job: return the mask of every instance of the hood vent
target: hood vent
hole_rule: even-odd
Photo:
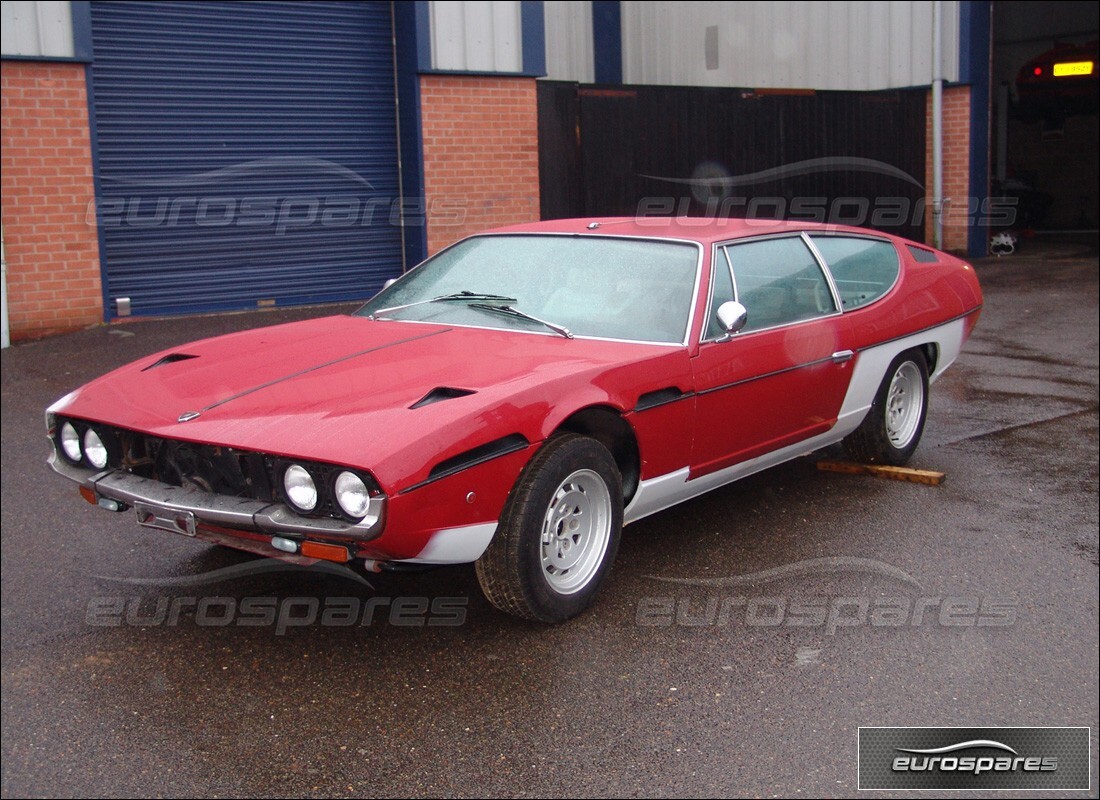
[[[172,353],[161,358],[152,364],[142,369],[141,371],[149,371],[161,366],[181,361],[197,358],[199,356],[183,353]]]
[[[451,387],[436,387],[430,391],[414,404],[409,407],[411,409],[418,409],[428,405],[446,400],[458,398],[471,395],[477,393],[473,390],[469,390]]]

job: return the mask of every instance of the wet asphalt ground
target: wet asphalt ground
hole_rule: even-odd
[[[370,578],[371,588],[346,577],[283,569],[179,536],[143,530],[133,517],[92,508],[47,467],[42,412],[56,398],[117,364],[193,338],[332,312],[314,308],[105,326],[14,347],[2,355],[2,791],[4,796],[422,796],[855,796],[857,726],[1092,726],[1092,797],[1097,791],[1098,659],[1098,259],[1095,245],[1034,245],[1030,254],[978,262],[987,306],[958,363],[933,388],[929,422],[912,466],[948,474],[940,487],[821,472],[805,457],[631,526],[598,604],[574,622],[550,628],[507,618],[482,600],[472,566]]]

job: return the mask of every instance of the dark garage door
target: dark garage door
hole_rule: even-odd
[[[851,224],[876,228],[918,240],[923,238],[926,92],[922,90],[757,92],[753,89],[635,85],[599,86],[540,80],[538,94],[541,217],[545,218],[643,214],[775,218]]]
[[[390,3],[333,3],[93,2],[91,7],[94,54],[92,81],[97,169],[98,209],[109,314],[126,313],[119,299],[128,297],[134,314],[164,314],[363,299],[401,270],[401,232],[391,214],[398,206],[398,160]]]

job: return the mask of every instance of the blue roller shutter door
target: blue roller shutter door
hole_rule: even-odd
[[[93,2],[91,8],[94,55],[92,82],[98,208],[107,296],[113,314],[118,298],[129,298],[133,314],[157,315],[364,299],[401,270],[402,258],[392,26],[390,3]]]

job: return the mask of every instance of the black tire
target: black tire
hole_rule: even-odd
[[[612,455],[601,443],[589,438],[569,433],[551,437],[529,462],[512,491],[490,545],[475,565],[479,582],[487,599],[499,610],[527,619],[551,623],[574,618],[590,605],[612,565],[620,542],[623,517],[623,498],[620,475]],[[548,528],[548,544],[544,546],[544,527]],[[575,565],[567,566],[571,558],[578,559]]]
[[[853,460],[864,463],[877,463],[900,466],[908,462],[919,445],[927,415],[929,395],[928,367],[924,354],[917,349],[900,354],[890,365],[866,417],[857,430],[844,439],[845,450]],[[898,403],[909,404],[906,410],[899,412]],[[891,398],[891,388],[895,386],[895,396]],[[899,415],[904,416],[903,423],[897,422]],[[892,415],[895,421],[891,424]]]

